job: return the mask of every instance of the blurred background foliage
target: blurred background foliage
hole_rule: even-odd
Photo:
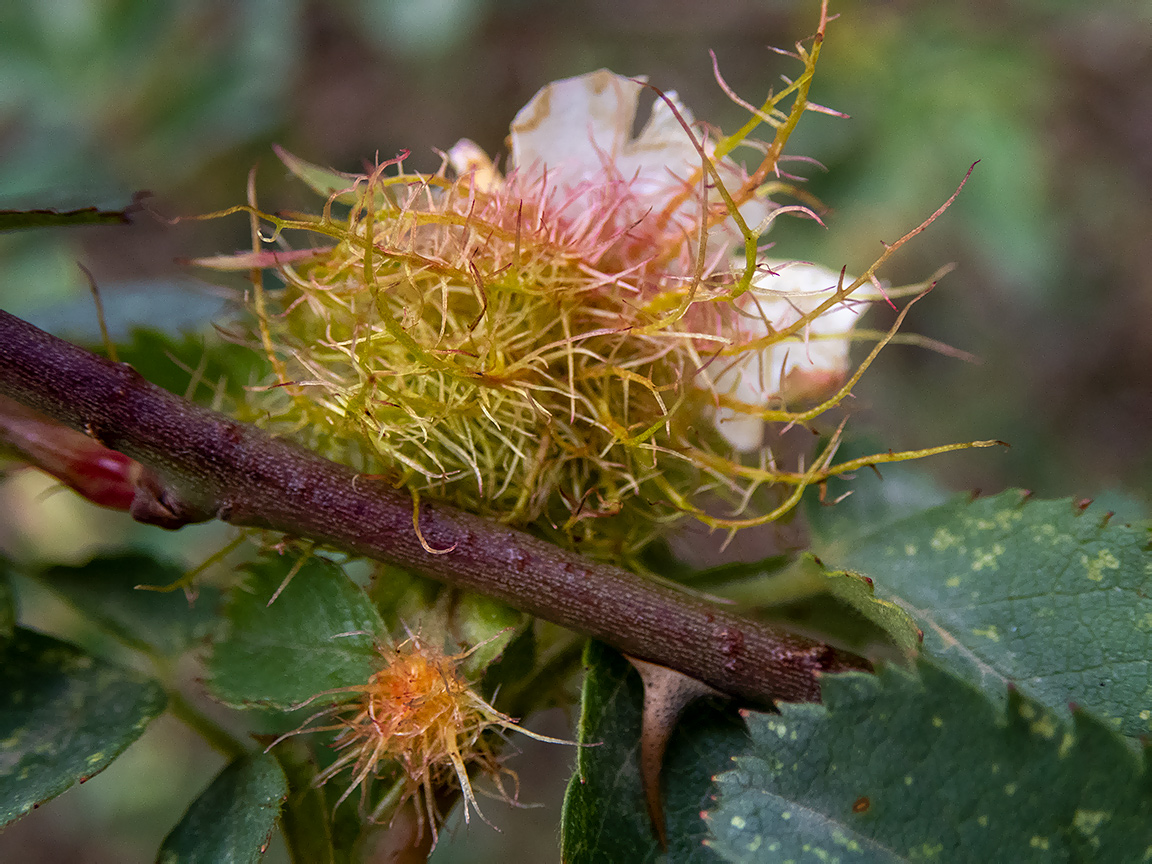
[[[1117,486],[1146,501],[1152,484],[1152,8],[1140,0],[959,0],[952,2],[839,1],[811,96],[853,117],[808,116],[788,149],[827,167],[790,163],[828,207],[826,231],[811,223],[781,221],[771,235],[777,257],[802,257],[857,273],[949,196],[973,161],[981,161],[956,205],[898,257],[886,276],[895,284],[922,279],[950,260],[960,265],[910,316],[907,327],[979,356],[978,365],[908,347],[891,349],[865,378],[854,402],[858,427],[893,449],[993,436],[1011,442],[1011,450],[962,454],[921,464],[950,488],[992,491],[1019,484],[1046,496],[1089,495]],[[732,131],[743,118],[712,80],[709,47],[733,89],[755,103],[795,64],[769,51],[810,35],[818,16],[816,0],[634,0],[14,0],[0,5],[0,208],[123,206],[141,189],[154,193],[132,226],[0,234],[0,306],[57,332],[92,341],[97,327],[78,261],[93,271],[120,337],[134,324],[200,332],[221,306],[220,295],[176,259],[225,252],[248,245],[246,219],[170,224],[166,218],[220,209],[242,201],[246,173],[257,163],[264,207],[315,206],[270,153],[274,142],[310,161],[348,170],[408,148],[412,168],[435,170],[443,150],[465,135],[498,154],[514,113],[546,82],[605,66],[678,91],[697,116]],[[145,861],[214,768],[207,753],[166,719],[108,772],[0,837],[0,858],[29,861]],[[0,486],[3,507],[19,515],[0,527],[0,546],[20,556],[82,557],[98,538],[127,538],[128,527],[15,475]],[[547,802],[547,811],[528,811],[541,860],[555,859],[559,788],[571,754],[560,753],[551,767],[522,757],[523,800]],[[530,856],[518,817],[498,813],[504,836],[474,826],[438,850],[435,861],[495,860],[500,842]],[[45,625],[66,631],[69,616],[43,599]],[[183,770],[182,792],[158,794]],[[871,326],[885,326],[891,313],[877,307]],[[133,542],[163,543],[136,531]]]

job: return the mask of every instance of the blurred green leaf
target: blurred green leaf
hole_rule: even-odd
[[[965,497],[889,525],[836,552],[835,563],[873,576],[878,594],[903,605],[925,633],[923,648],[950,669],[993,693],[1007,682],[1061,714],[1071,702],[1093,709],[1126,734],[1137,735],[1152,730],[1152,599],[1147,588],[1152,565],[1148,531],[1111,519],[1097,507],[1079,508],[1070,500],[1029,501],[1024,493],[1011,491],[975,501]]]
[[[238,398],[242,396],[242,388],[263,376],[264,359],[258,352],[244,346],[222,341],[218,338],[189,334],[178,337],[149,329],[133,329],[130,340],[117,343],[118,359],[130,364],[149,381],[170,391],[202,402],[211,403],[217,394]],[[191,386],[195,377],[197,385]]]
[[[793,554],[783,552],[753,560],[737,560],[699,569],[681,558],[669,543],[667,538],[659,537],[639,552],[639,566],[660,578],[678,582],[700,591],[709,592],[743,579],[752,578],[761,579],[787,567],[793,559]],[[785,519],[790,519],[793,514],[789,514]]]
[[[16,617],[16,609],[12,590],[8,575],[9,565],[4,557],[0,555],[0,644],[8,640],[13,635]]]
[[[1045,66],[1045,55],[1037,41],[1020,38],[1010,27],[988,27],[987,16],[951,4],[932,4],[908,13],[879,9],[853,17],[852,26],[831,26],[817,76],[821,103],[852,113],[852,121],[803,122],[792,146],[830,168],[828,176],[815,175],[812,191],[837,208],[836,248],[898,236],[933,210],[955,187],[967,167],[978,158],[982,163],[949,217],[971,244],[968,258],[980,261],[1024,290],[1050,284],[1064,255],[1046,194],[1044,163],[1046,139],[1039,119],[1047,88],[1059,85],[1035,71]],[[796,251],[817,261],[830,256],[826,240],[822,256],[811,248]],[[790,241],[792,224],[782,221],[783,235]]]
[[[384,565],[377,568],[367,590],[373,603],[381,615],[390,632],[399,632],[406,628],[422,626],[422,618],[442,594],[445,588],[441,583],[409,572],[399,567]]]
[[[347,204],[354,204],[357,196],[350,191],[355,184],[357,175],[337,171],[308,162],[292,154],[280,146],[274,145],[273,148],[279,158],[291,173],[324,198],[336,197],[337,201]]]
[[[447,588],[440,583],[393,566],[382,566],[377,568],[367,592],[391,632],[408,632],[417,634],[422,641],[453,654],[462,649],[474,649],[461,664],[461,672],[468,679],[475,680],[484,675],[489,666],[499,661],[508,647],[532,622],[528,616],[500,602],[479,594]]]
[[[99,286],[106,327],[111,340],[132,353],[136,330],[165,334],[171,344],[159,345],[158,357],[171,373],[175,368],[174,361],[164,355],[171,352],[184,367],[180,382],[182,391],[205,354],[211,362],[221,352],[226,360],[243,360],[243,353],[250,353],[256,363],[260,354],[224,341],[209,329],[210,323],[228,308],[223,299],[205,293],[190,278],[166,278],[101,281]],[[8,310],[54,335],[99,350],[103,349],[103,337],[91,292],[73,293],[59,302],[46,303],[37,282],[36,302]],[[69,280],[83,275],[71,260],[65,263]]]
[[[273,144],[273,149],[290,172],[314,191],[325,198],[331,198],[343,205],[355,205],[364,198],[366,188],[362,182],[357,189],[356,179],[363,175],[340,172],[308,162],[290,153],[281,147]],[[377,185],[372,197],[373,206],[377,208],[393,208],[397,206],[396,196],[390,187]]]
[[[127,212],[122,210],[100,210],[96,206],[67,211],[59,211],[51,209],[17,210],[0,210],[0,231],[7,231],[49,227],[64,227],[80,225],[107,224],[124,224],[129,222]]]
[[[741,581],[713,588],[714,593],[754,611],[757,617],[863,656],[899,661],[916,653],[919,643],[918,628],[909,615],[894,603],[877,598],[871,582],[855,573],[829,570],[817,558],[805,554],[784,569],[775,570],[775,559],[769,559],[767,572],[757,574],[754,566],[742,565]]]
[[[813,556],[804,555],[790,568],[805,575],[810,582],[809,594],[759,610],[761,617],[796,632],[802,632],[862,656],[897,661],[913,656],[919,649],[920,636],[918,627],[907,612],[894,603],[876,597],[872,582],[853,572],[828,570]]]
[[[139,585],[166,586],[183,577],[183,568],[141,554],[129,553],[97,558],[84,565],[51,567],[39,574],[42,582],[61,595],[81,613],[124,642],[143,651],[169,657],[178,655],[209,634],[217,611],[219,592],[211,586],[201,588],[193,601],[181,591],[161,592],[136,589]]]
[[[289,794],[284,773],[273,757],[262,754],[243,757],[229,764],[193,803],[181,821],[164,840],[157,859],[158,864],[255,864],[267,849],[281,804]]]
[[[214,16],[194,4],[120,0],[109,2],[49,6],[39,3],[0,3],[0,119],[15,127],[5,143],[7,184],[22,190],[59,186],[108,185],[118,176],[151,177],[163,175],[168,183],[195,173],[214,154],[241,143],[275,123],[282,110],[291,76],[285,74],[295,57],[301,16],[297,0],[238,0]]]
[[[717,778],[721,802],[707,814],[712,848],[727,861],[754,864],[785,861],[900,862],[934,859],[948,862],[1029,861],[1133,862],[1143,860],[1152,846],[1152,786],[1149,782],[1149,750],[1141,761],[1123,740],[1086,712],[1077,711],[1070,729],[1042,706],[1014,692],[1009,696],[1006,719],[998,706],[971,685],[928,663],[919,664],[919,678],[890,666],[875,676],[856,673],[827,677],[823,684],[824,704],[781,704],[781,715],[753,714],[747,718],[753,745],[736,760],[738,767]]]
[[[460,668],[461,674],[470,679],[478,678],[492,664],[501,658],[505,650],[513,640],[530,623],[528,616],[498,601],[473,593],[464,593],[453,609],[453,631],[460,642],[475,649],[463,662]]]
[[[587,672],[583,689],[577,765],[568,787],[562,814],[562,856],[566,864],[591,864],[595,862],[654,862],[662,858],[645,805],[638,759],[643,692],[639,676],[621,655],[593,641],[585,653]],[[662,773],[670,861],[700,864],[719,860],[702,843],[707,828],[699,813],[711,805],[712,776],[730,765],[730,756],[748,746],[746,732],[733,710],[719,710],[703,701],[688,707],[670,741]]]
[[[27,813],[36,805],[97,774],[123,752],[164,709],[166,698],[160,687],[150,679],[92,657],[67,644],[20,627],[3,647],[0,665],[0,805],[0,824],[5,824]]]
[[[223,702],[240,707],[258,703],[286,709],[326,690],[367,682],[382,664],[376,641],[388,638],[379,614],[363,590],[334,565],[316,557],[306,560],[272,604],[270,600],[297,564],[290,557],[268,558],[248,566],[249,576],[231,592],[208,666],[211,691]]]
[[[822,503],[816,489],[808,489],[803,500],[804,512],[822,557],[828,557],[827,551],[852,543],[861,535],[875,531],[885,524],[910,516],[946,502],[951,495],[917,463],[892,463],[880,466],[876,471],[867,469],[856,472],[851,478],[833,477],[828,480]],[[846,442],[837,450],[837,460],[843,462],[886,450],[882,445],[868,438]]]

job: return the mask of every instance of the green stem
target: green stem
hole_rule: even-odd
[[[199,734],[215,750],[231,760],[249,753],[249,748],[221,726],[203,713],[178,691],[168,690],[168,708],[175,717]]]

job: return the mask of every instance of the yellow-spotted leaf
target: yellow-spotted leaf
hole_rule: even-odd
[[[1068,722],[1014,690],[1001,705],[965,681],[928,662],[920,662],[915,675],[890,666],[875,676],[856,673],[828,677],[823,684],[824,704],[782,704],[778,715],[749,714],[750,749],[735,759],[736,767],[718,777],[719,804],[705,815],[711,835],[707,843],[724,861],[752,864],[791,861],[838,861],[842,864],[891,864],[932,860],[957,864],[1066,861],[1107,863],[1145,861],[1152,844],[1152,786],[1149,782],[1149,753],[1136,754],[1127,740],[1081,709]]]
[[[965,497],[887,524],[850,543],[838,543],[820,552],[825,560],[865,574],[874,580],[877,595],[903,606],[924,632],[924,651],[994,696],[1009,684],[1066,717],[1071,703],[1092,709],[1123,734],[1138,735],[1152,731],[1152,555],[1147,528],[1113,517],[1101,507],[1078,505],[1070,500],[1039,501],[1016,490],[976,500]]]
[[[26,629],[16,628],[12,638],[0,647],[0,826],[20,817],[35,806],[102,771],[142,734],[147,724],[163,711],[167,700],[160,686],[145,676],[99,660],[66,643]]]

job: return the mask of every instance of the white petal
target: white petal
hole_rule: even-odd
[[[700,131],[689,132],[695,119],[672,90],[656,100],[641,133],[633,137],[639,97],[647,78],[628,78],[603,69],[591,73],[558,81],[543,87],[515,117],[511,127],[511,167],[527,177],[547,174],[550,186],[569,193],[589,192],[587,201],[573,200],[561,215],[571,217],[587,205],[596,203],[595,188],[614,180],[629,182],[638,210],[627,219],[642,219],[646,213],[662,214],[669,203],[681,197],[686,182],[699,183],[702,159],[692,136],[700,137]],[[690,236],[701,215],[698,195],[689,195],[677,209],[683,227]],[[753,228],[764,219],[772,206],[765,200],[751,200],[740,208],[745,219]],[[744,177],[738,166],[727,158],[718,165],[724,184],[733,192]],[[740,239],[733,225],[720,225],[716,239]],[[710,203],[722,200],[713,189],[709,194]],[[712,149],[711,142],[704,140],[705,153]]]
[[[543,87],[516,116],[511,126],[511,168],[540,172],[547,169],[554,182],[569,186],[600,176],[606,164],[612,165],[623,151],[629,139],[643,79],[633,80],[602,69],[595,72],[554,82]]]
[[[757,351],[747,352],[725,366],[719,365],[710,376],[716,391],[753,406],[767,407],[771,401],[780,397],[821,395],[847,375],[850,343],[848,337],[867,302],[850,298],[832,306],[792,337]],[[775,273],[763,273],[754,280],[752,289],[740,302],[748,317],[741,320],[736,338],[741,342],[750,342],[767,335],[793,325],[837,293],[840,274],[810,263],[765,261]],[[735,449],[746,452],[760,446],[763,422],[721,407],[713,418],[718,430]],[[851,284],[853,277],[844,276],[845,284]]]
[[[482,192],[494,191],[502,186],[503,180],[489,156],[475,142],[465,138],[460,140],[446,153],[450,166],[459,177],[472,173],[476,189]]]

